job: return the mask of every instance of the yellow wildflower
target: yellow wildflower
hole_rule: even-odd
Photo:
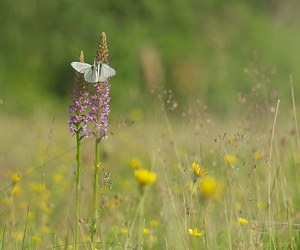
[[[195,163],[192,163],[192,166],[195,176],[200,177],[200,176],[208,174],[208,170],[204,168],[202,168],[199,164]]]
[[[146,169],[140,169],[135,171],[134,170],[134,174],[139,184],[143,185],[152,184],[156,181],[157,177],[155,172],[149,171]]]
[[[130,159],[129,165],[132,169],[136,169],[141,167],[142,165],[141,161],[137,159],[132,159],[131,161]]]
[[[31,239],[37,243],[41,241],[41,238],[38,236],[34,235],[30,238],[33,238]]]
[[[257,150],[253,153],[253,160],[255,161],[259,161],[263,156],[262,152]]]
[[[53,177],[54,182],[58,184],[62,182],[63,180],[63,175],[61,174],[55,174]]]
[[[156,220],[150,220],[150,222],[149,222],[152,227],[157,227],[158,225],[158,221]]]
[[[247,219],[239,217],[238,220],[240,224],[245,225],[249,223]]]
[[[30,188],[29,186],[30,191],[38,193],[42,193],[46,188],[46,187],[44,183],[30,183]]]
[[[201,180],[199,184],[200,190],[200,194],[205,198],[213,197],[216,193],[217,187],[217,183],[214,177],[210,176],[208,176],[202,179]]]
[[[15,195],[16,195],[20,194],[21,190],[20,186],[18,185],[14,185],[16,186],[13,186],[12,190],[12,194]]]
[[[149,229],[145,228],[144,228],[143,232],[145,235],[149,235],[151,232]]]
[[[200,237],[204,234],[201,232],[200,232],[198,228],[194,228],[194,229],[189,228],[188,230],[188,234],[192,235],[193,236]]]
[[[22,177],[18,174],[12,174],[11,179],[14,185],[15,184],[18,182],[19,182],[19,181],[21,178]]]
[[[225,155],[224,159],[227,164],[234,164],[238,161],[237,160],[236,156],[235,156],[231,154],[226,154],[228,155]]]

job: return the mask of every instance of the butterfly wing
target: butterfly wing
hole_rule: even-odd
[[[90,68],[91,70],[93,66],[89,64],[85,63],[77,62],[72,62],[71,65],[77,72],[84,74],[90,70]]]
[[[84,74],[84,78],[86,82],[94,83],[97,82],[102,82],[106,81],[109,78],[115,75],[116,75],[116,71],[108,65],[104,63],[100,62],[97,66],[94,60],[94,64],[92,65],[86,63],[76,62],[72,62],[71,65],[77,72]]]
[[[116,71],[111,67],[108,65],[104,63],[99,64],[100,68],[99,69],[99,82],[103,82],[107,80],[109,78],[115,75],[116,75]]]
[[[84,74],[84,78],[86,82],[95,83],[93,82],[98,82],[98,78],[99,79],[97,71],[95,69],[95,65],[96,64],[92,65],[86,63],[76,62],[72,62],[71,65],[77,72]]]
[[[98,74],[94,67],[91,68],[91,69],[84,74],[84,78],[86,82],[93,83],[98,82],[99,80]]]

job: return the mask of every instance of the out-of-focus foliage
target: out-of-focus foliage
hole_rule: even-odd
[[[0,25],[1,36],[0,43],[0,81],[2,110],[15,111],[16,109],[31,110],[39,103],[67,100],[74,75],[70,63],[78,58],[81,49],[85,52],[86,62],[92,62],[101,32],[106,31],[110,53],[110,63],[117,71],[117,75],[112,81],[112,105],[116,107],[130,108],[144,103],[152,88],[172,89],[182,103],[188,102],[190,98],[198,98],[201,102],[209,104],[210,108],[220,112],[237,105],[236,96],[238,92],[249,92],[253,86],[255,76],[251,75],[255,66],[263,71],[266,66],[274,66],[272,81],[265,86],[267,92],[274,88],[280,92],[280,98],[286,98],[289,94],[289,75],[293,73],[295,82],[299,80],[300,56],[300,35],[298,31],[299,15],[299,2],[291,0],[282,2],[278,0],[258,1],[184,0],[160,1],[137,1],[129,0],[107,1],[102,0],[85,2],[65,0],[57,1],[10,1],[6,0],[2,3],[0,12],[2,21]],[[254,50],[257,54],[256,60],[251,57]]]

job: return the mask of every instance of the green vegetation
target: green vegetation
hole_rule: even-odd
[[[298,104],[300,100],[298,78],[300,63],[299,5],[298,1],[269,0],[265,1],[175,0],[166,2],[121,0],[115,1],[70,2],[66,0],[44,2],[15,0],[4,2],[1,8],[1,21],[0,96],[1,141],[0,152],[0,249],[255,249],[298,249],[300,245],[299,224],[299,191],[300,141]],[[110,64],[118,73],[110,82],[111,108],[107,141],[101,139],[105,131],[90,138],[82,137],[81,130],[69,133],[68,126],[71,85],[79,79],[69,63],[78,60],[80,51],[84,50],[85,62],[92,63],[102,31],[106,31]],[[93,85],[87,85],[88,91],[93,91]],[[74,127],[80,129],[81,122]]]
[[[17,111],[31,111],[36,103],[66,102],[69,96],[69,88],[72,83],[73,71],[69,64],[78,58],[80,50],[84,50],[87,62],[92,62],[96,43],[102,31],[106,31],[108,38],[111,64],[117,69],[118,77],[114,80],[112,92],[112,106],[119,110],[121,105],[125,112],[138,105],[149,106],[144,101],[148,94],[147,84],[154,84],[144,66],[147,62],[158,85],[163,89],[172,89],[180,100],[184,102],[193,97],[208,105],[213,111],[222,112],[237,108],[237,104],[232,101],[238,92],[249,92],[252,87],[252,80],[244,71],[252,57],[253,51],[257,53],[261,66],[272,67],[276,70],[272,86],[268,85],[266,91],[274,89],[281,93],[280,99],[288,97],[287,87],[290,73],[296,75],[299,64],[299,47],[300,37],[297,26],[299,19],[297,1],[288,1],[284,4],[279,1],[214,1],[210,0],[202,1],[193,0],[164,2],[156,1],[115,1],[111,2],[95,1],[88,4],[84,2],[55,1],[43,2],[17,0],[12,2],[6,0],[1,9],[1,15],[4,21],[0,23],[1,35],[1,80],[1,98],[4,102],[2,110]],[[295,84],[295,92],[300,89]]]

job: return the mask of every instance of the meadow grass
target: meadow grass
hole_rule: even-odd
[[[296,249],[300,243],[299,234],[299,186],[298,181],[300,160],[296,110],[292,104],[285,110],[275,103],[265,107],[263,116],[254,117],[256,107],[253,105],[252,115],[248,111],[236,117],[221,118],[213,115],[200,105],[196,104],[185,112],[168,109],[170,104],[162,101],[149,117],[141,111],[133,123],[112,121],[108,140],[100,142],[101,164],[99,182],[99,222],[95,239],[91,241],[90,233],[93,217],[93,207],[94,143],[89,140],[82,140],[82,159],[81,214],[79,221],[79,249]],[[66,120],[62,116],[52,120],[42,115],[37,119],[20,120],[16,118],[3,117],[1,136],[3,140],[1,154],[2,163],[1,188],[1,249],[74,249],[75,203],[75,174],[76,167],[74,140],[67,131]],[[155,173],[157,178],[150,184],[141,185],[135,174],[138,169],[147,169]],[[30,128],[30,134],[23,131]]]
[[[75,132],[73,136],[68,131],[66,115],[55,114],[55,120],[43,111],[26,119],[2,114],[1,147],[1,166],[2,170],[0,192],[1,211],[0,216],[0,249],[297,249],[300,244],[299,231],[299,186],[300,144],[293,81],[291,77],[291,101],[282,103],[274,92],[266,92],[263,85],[269,82],[266,72],[255,71],[255,85],[248,94],[237,93],[237,101],[240,106],[239,112],[214,115],[208,107],[193,99],[187,107],[182,107],[171,91],[153,94],[152,109],[145,112],[141,109],[134,109],[130,114],[130,119],[122,121],[117,115],[112,116],[107,141],[98,138],[86,139]]]

